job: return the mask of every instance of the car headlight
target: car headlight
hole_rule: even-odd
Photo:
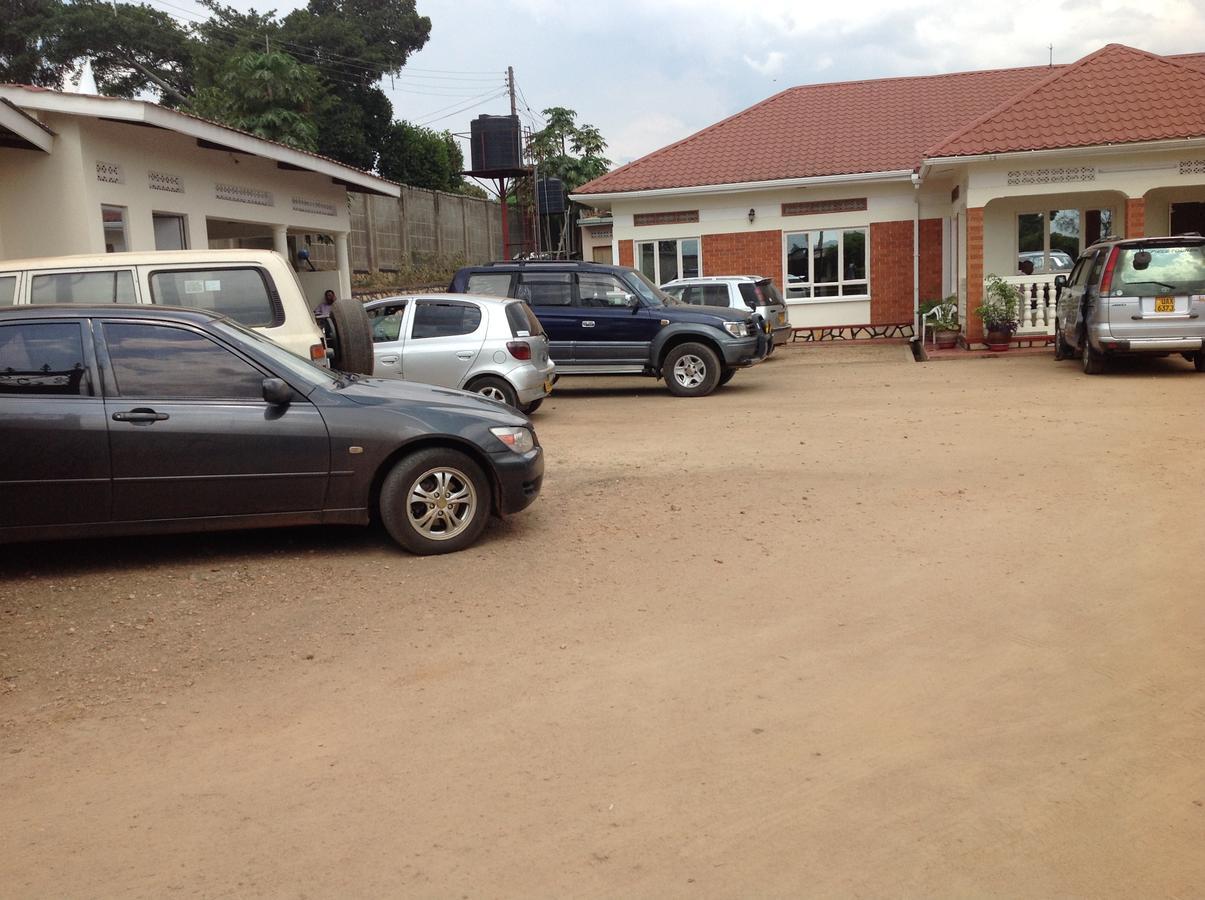
[[[732,335],[736,337],[746,337],[749,333],[745,322],[736,322],[728,321],[724,323],[725,329]]]
[[[530,429],[519,426],[512,427],[498,427],[490,428],[491,433],[510,449],[515,452],[521,454],[531,451],[535,447],[534,435]]]

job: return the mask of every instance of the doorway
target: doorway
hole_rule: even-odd
[[[1171,203],[1170,222],[1170,231],[1172,235],[1194,232],[1205,235],[1205,203],[1201,202]]]

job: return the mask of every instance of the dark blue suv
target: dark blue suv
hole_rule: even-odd
[[[520,298],[532,308],[549,338],[551,354],[560,375],[612,375],[629,373],[664,378],[670,391],[679,396],[704,396],[731,379],[737,369],[760,363],[771,346],[764,324],[756,317],[738,310],[684,305],[670,297],[639,272],[627,267],[572,261],[512,261],[465,267],[456,272],[448,291]]]

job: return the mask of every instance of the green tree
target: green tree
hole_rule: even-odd
[[[463,180],[459,174],[464,167],[463,154],[459,145],[449,131],[439,132],[404,122],[396,122],[390,127],[380,151],[379,171],[382,176],[412,186],[457,193]]]
[[[316,105],[324,101],[320,74],[313,67],[301,65],[292,57],[280,51],[262,52],[252,50],[231,58],[212,86],[198,90],[189,108],[198,115],[216,120],[264,138],[311,151],[317,147],[318,127],[315,119]]]
[[[63,58],[53,45],[54,32],[62,4],[56,0],[5,0],[0,6],[0,82],[32,85],[44,87],[57,87],[71,70],[71,60]]]
[[[539,165],[540,175],[561,178],[567,191],[572,191],[589,181],[604,174],[610,167],[610,160],[603,157],[607,144],[596,127],[587,124],[577,125],[577,112],[563,107],[553,107],[542,111],[548,123],[545,128],[533,134],[529,142],[529,150]]]

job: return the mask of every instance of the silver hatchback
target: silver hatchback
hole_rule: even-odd
[[[434,293],[388,297],[364,304],[372,325],[376,375],[475,392],[505,403],[525,413],[533,413],[551,391],[556,369],[549,356],[548,340],[536,316],[522,300],[474,295]]]

